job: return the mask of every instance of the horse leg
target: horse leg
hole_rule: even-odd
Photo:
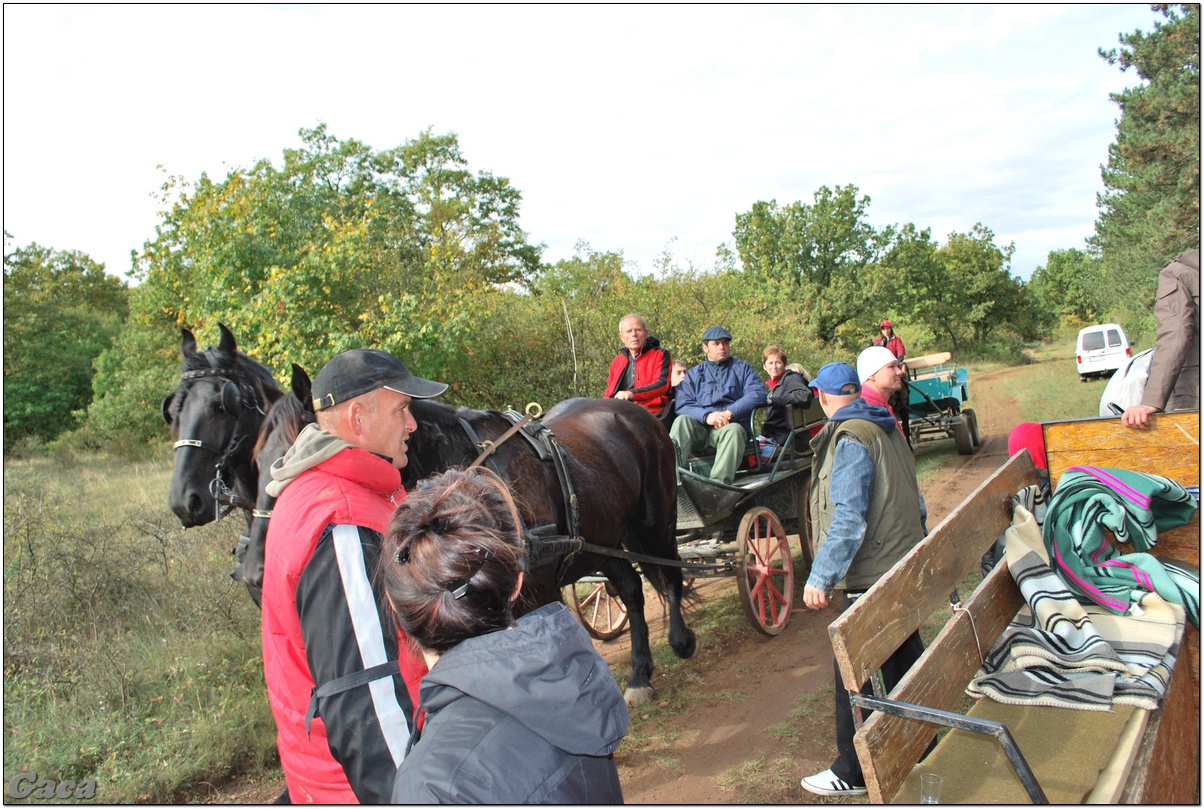
[[[640,576],[628,561],[610,557],[602,566],[602,571],[616,588],[619,598],[627,609],[631,638],[631,672],[624,695],[625,702],[631,707],[648,703],[653,695],[651,677],[654,667],[649,644],[649,629],[644,614],[643,582]]]
[[[669,643],[678,659],[690,659],[696,651],[697,640],[695,633],[686,626],[682,610],[683,578],[681,569],[674,567],[660,567],[666,584],[665,593],[668,602],[670,619]]]

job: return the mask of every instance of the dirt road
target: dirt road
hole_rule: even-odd
[[[826,629],[838,611],[808,612],[798,599],[788,627],[774,639],[749,630],[724,649],[700,649],[694,659],[683,664],[691,692],[690,709],[677,715],[641,725],[643,737],[625,741],[617,757],[625,798],[628,803],[713,804],[722,803],[866,803],[865,799],[821,799],[801,789],[799,778],[828,767],[834,757],[832,706],[833,680],[832,652]],[[950,441],[920,445],[916,458],[935,452],[943,456],[939,473],[922,487],[929,511],[929,527],[934,527],[1007,458],[1007,432],[1022,419],[1018,406],[1005,388],[1010,368],[977,374],[971,381],[970,403],[978,414],[982,446],[973,456],[953,455]],[[213,794],[193,796],[194,800],[228,803],[269,803],[284,787],[279,771],[218,788]],[[713,579],[697,584],[701,599],[738,598],[734,579]],[[607,662],[626,661],[629,651],[626,634],[612,642],[595,642]],[[664,631],[657,599],[650,597],[646,609],[655,644]]]

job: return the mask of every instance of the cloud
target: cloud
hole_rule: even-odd
[[[521,223],[549,260],[569,257],[578,238],[601,250],[619,250],[644,272],[668,245],[680,259],[707,266],[719,242],[730,241],[735,216],[757,200],[809,201],[819,185],[856,185],[873,199],[869,216],[875,225],[912,222],[941,238],[981,222],[1018,247],[1012,267],[1025,276],[1055,248],[1078,247],[1091,232],[1116,110],[1108,95],[1137,80],[1100,60],[1096,49],[1114,47],[1119,33],[1150,28],[1155,15],[1146,6],[482,6],[8,6],[5,15],[5,223],[15,240],[85,250],[119,274],[158,222],[153,194],[167,172],[192,179],[279,156],[298,144],[297,130],[326,121],[332,134],[387,149],[426,129],[456,132],[472,167],[508,177],[524,194]]]

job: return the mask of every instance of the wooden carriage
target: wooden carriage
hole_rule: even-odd
[[[1056,803],[1200,803],[1199,631],[1188,623],[1166,693],[1156,711],[1121,706],[1111,711],[1082,711],[1051,707],[1005,705],[989,699],[978,700],[964,717],[955,712],[966,686],[978,671],[981,657],[1025,603],[1005,563],[999,563],[964,604],[968,616],[956,611],[909,673],[862,724],[854,739],[872,802],[918,803],[920,772],[936,772],[945,778],[941,803],[1013,803],[1044,799]],[[946,603],[947,594],[978,566],[982,555],[1011,523],[1011,496],[1038,478],[1028,451],[1022,450],[1004,464],[829,628],[845,687],[858,691],[902,641]],[[1153,416],[1150,431],[1126,429],[1116,418],[1044,423],[1042,428],[1052,486],[1073,465],[1092,465],[1152,472],[1189,485],[1199,483],[1199,412]],[[1152,554],[1199,565],[1199,510],[1188,524],[1160,535]],[[922,764],[916,764],[940,726],[952,727]],[[965,728],[972,719],[978,731]]]

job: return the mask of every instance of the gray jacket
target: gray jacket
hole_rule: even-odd
[[[622,803],[622,794],[613,753],[628,729],[628,712],[617,684],[577,619],[563,604],[556,602],[524,616],[511,628],[465,640],[440,657],[420,686],[420,705],[427,714],[421,735],[398,769],[392,797],[394,803],[543,803],[588,804]]]

